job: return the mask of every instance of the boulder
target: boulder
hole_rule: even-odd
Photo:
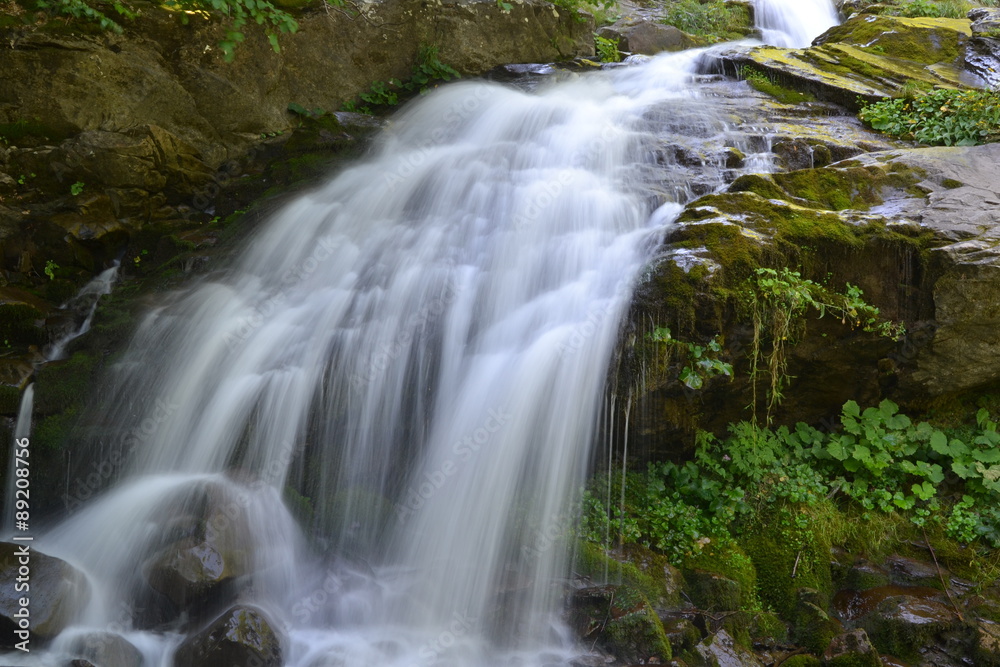
[[[611,25],[600,28],[596,33],[601,37],[617,41],[619,50],[633,54],[653,55],[665,51],[680,51],[697,46],[696,41],[689,35],[678,28],[642,18],[632,18],[622,19]]]
[[[51,640],[63,630],[77,620],[90,598],[90,586],[85,575],[67,562],[35,550],[27,543],[17,544],[0,541],[0,637],[0,645],[11,648],[19,641],[15,633],[23,619],[21,599],[27,597],[30,603],[27,608],[29,613],[31,639],[44,641]],[[27,567],[28,574],[18,573],[21,567]],[[23,581],[26,575],[30,581]],[[25,582],[29,588],[23,589]],[[16,589],[20,585],[23,590]]]
[[[79,659],[101,667],[143,667],[143,655],[133,644],[120,635],[109,632],[94,632],[75,638],[69,647],[68,652]]]
[[[177,649],[174,658],[174,664],[189,667],[215,667],[221,665],[252,665],[260,667],[281,667],[283,658],[282,643],[262,609],[250,606],[235,606],[226,611],[201,631],[185,639]]]
[[[235,568],[231,558],[226,558],[211,542],[188,538],[168,547],[154,558],[148,570],[147,578],[151,587],[168,598],[180,609],[202,606],[224,594],[234,579],[234,569],[241,574],[239,566]]]
[[[961,628],[959,618],[951,607],[932,599],[905,595],[888,597],[873,611],[861,620],[861,625],[867,632],[873,644],[882,652],[908,659],[913,659],[933,645],[944,645],[947,638],[946,634]]]

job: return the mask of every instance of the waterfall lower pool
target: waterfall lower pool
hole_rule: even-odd
[[[93,419],[108,429],[95,460],[122,468],[115,484],[35,540],[38,550],[65,559],[85,572],[91,595],[83,620],[59,636],[47,652],[7,656],[24,664],[61,664],[110,634],[123,636],[149,665],[189,664],[186,635],[235,604],[250,605],[273,627],[280,647],[275,663],[297,667],[394,666],[566,665],[583,652],[560,620],[571,556],[561,537],[573,527],[573,504],[584,479],[609,367],[634,285],[684,201],[732,181],[728,149],[751,155],[743,170],[767,170],[768,152],[733,127],[731,103],[709,94],[694,72],[700,52],[686,52],[543,85],[531,94],[491,83],[457,83],[418,101],[393,121],[373,156],[287,206],[257,233],[231,268],[171,298],[148,316],[107,382],[107,409]]]

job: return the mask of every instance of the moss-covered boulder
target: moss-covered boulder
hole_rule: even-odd
[[[694,650],[685,654],[686,661],[694,667],[734,667],[738,665],[742,667],[763,667],[763,663],[748,649],[739,645],[725,630],[721,630],[700,643]]]
[[[858,14],[821,36],[808,49],[787,49],[768,46],[733,50],[722,57],[727,71],[750,68],[761,72],[786,86],[853,109],[857,108],[858,100],[872,101],[895,94],[906,85],[961,87],[967,86],[969,79],[963,70],[965,46],[971,34],[969,21],[964,19],[910,18]]]
[[[653,660],[662,662],[670,659],[672,654],[671,647],[660,620],[644,595],[638,590],[628,585],[616,586],[607,585],[582,589],[574,592],[570,600],[569,621],[579,637],[590,645],[595,645],[622,660],[632,663],[648,664]]]

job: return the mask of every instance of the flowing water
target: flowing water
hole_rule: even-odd
[[[563,665],[580,652],[558,619],[570,564],[562,536],[573,526],[572,504],[586,474],[595,422],[605,398],[607,373],[634,285],[684,201],[722,186],[737,174],[726,166],[728,146],[754,153],[718,100],[701,92],[694,73],[697,51],[580,77],[570,76],[530,93],[490,83],[461,83],[445,87],[397,117],[372,157],[286,207],[252,239],[242,257],[228,270],[174,297],[148,316],[107,383],[108,407],[91,417],[107,431],[91,463],[97,481],[118,480],[96,499],[97,483],[69,485],[65,500],[79,510],[37,540],[38,549],[67,559],[86,572],[94,594],[84,623],[59,637],[49,656],[66,656],[91,631],[120,632],[142,652],[148,665],[168,665],[190,619],[165,602],[151,572],[178,545],[207,544],[225,560],[238,589],[220,604],[237,600],[260,607],[283,638],[285,664],[301,667],[376,665]],[[767,168],[766,158],[746,168]]]

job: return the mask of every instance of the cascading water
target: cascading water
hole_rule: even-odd
[[[398,118],[374,157],[286,207],[252,242],[241,261],[223,275],[179,295],[148,316],[109,381],[109,407],[91,420],[106,429],[94,470],[120,468],[116,485],[36,540],[39,549],[74,563],[87,574],[93,593],[85,623],[62,633],[51,654],[64,659],[88,632],[114,629],[142,651],[146,664],[169,665],[190,619],[161,601],[172,594],[155,583],[158,561],[178,545],[205,544],[230,567],[240,593],[229,598],[262,607],[284,639],[284,663],[295,666],[565,664],[579,649],[564,637],[558,620],[568,551],[554,539],[572,526],[572,503],[584,476],[618,331],[637,278],[684,199],[724,185],[725,152],[711,159],[704,146],[735,141],[711,99],[702,99],[692,85],[694,52],[558,83],[533,94],[491,84],[467,83],[445,87]],[[311,512],[298,513],[315,537],[305,539],[281,496],[291,486],[311,501]],[[673,158],[688,143],[702,164]]]
[[[795,48],[808,47],[817,36],[839,23],[838,11],[829,0],[765,0],[756,2],[754,7],[757,26],[761,33],[761,38],[764,43],[780,47]]]

